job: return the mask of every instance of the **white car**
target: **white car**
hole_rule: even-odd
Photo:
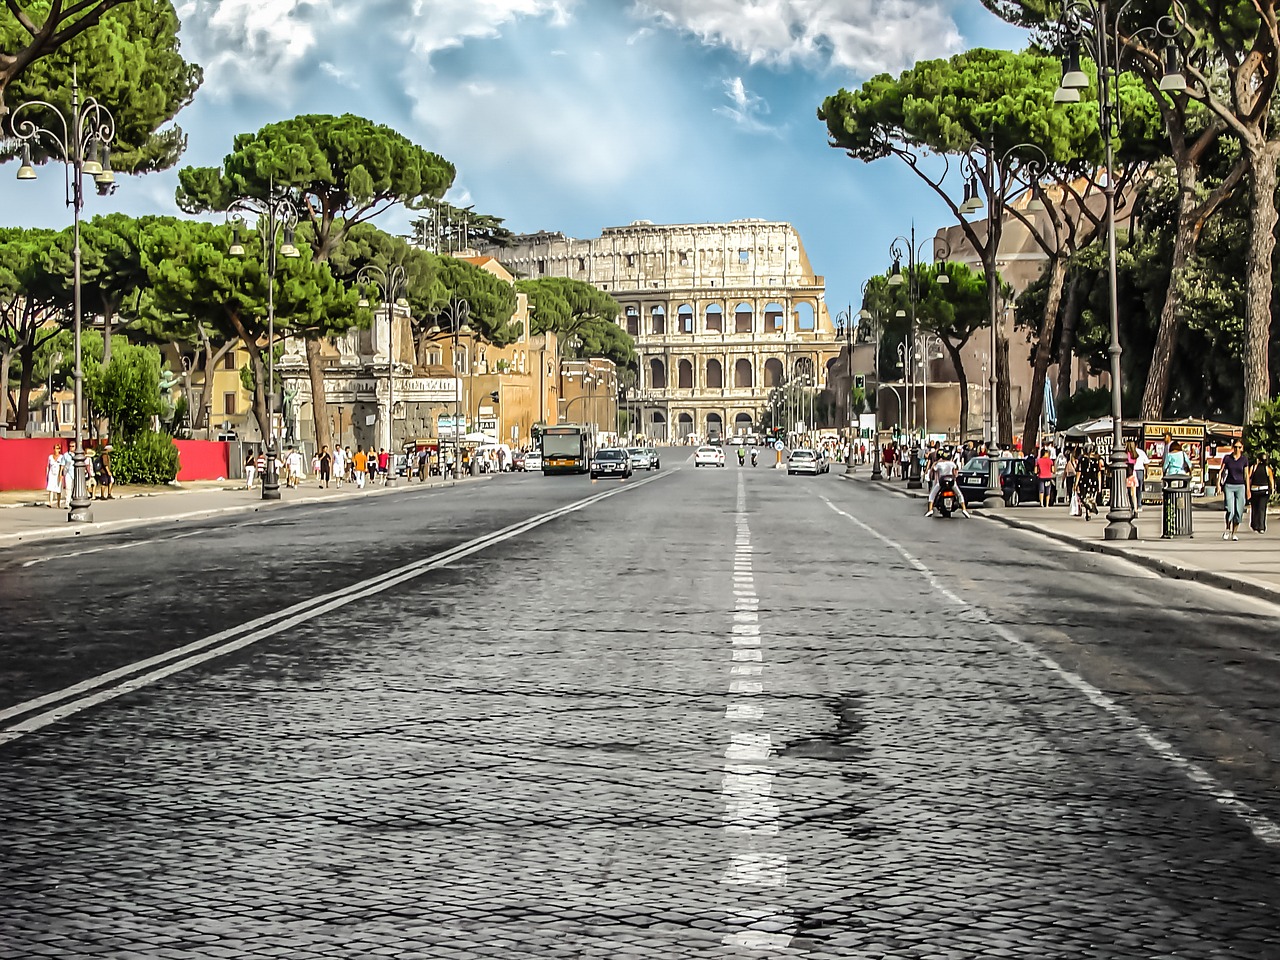
[[[527,472],[542,471],[542,456],[540,451],[529,451],[525,456],[523,469]]]
[[[705,445],[697,448],[694,457],[694,467],[710,466],[717,467],[725,467],[725,457],[722,447]]]
[[[787,471],[789,476],[801,473],[806,473],[816,476],[823,472],[820,456],[814,450],[801,448],[792,451],[787,463]]]

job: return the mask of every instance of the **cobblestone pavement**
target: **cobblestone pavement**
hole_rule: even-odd
[[[444,497],[460,519],[447,536],[376,563],[319,549],[395,522],[395,497],[360,517],[330,514],[322,530],[278,530],[268,558],[303,544],[309,573],[284,597],[237,579],[236,617],[401,567],[415,577],[374,592],[350,593],[275,634],[19,737],[3,746],[0,958],[104,956],[126,958],[672,958],[757,957],[1275,960],[1280,886],[1275,720],[1277,619],[1261,604],[1153,578],[1112,558],[1079,554],[985,524],[922,520],[912,504],[849,484],[748,469],[673,472],[459,559],[413,572],[410,558],[615,485],[519,478]],[[244,546],[235,534],[216,531],[186,590]],[[119,612],[110,626],[121,638],[141,633],[152,608]],[[502,522],[470,505],[489,496]]]

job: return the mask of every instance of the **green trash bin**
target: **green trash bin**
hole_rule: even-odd
[[[1163,485],[1162,538],[1192,538],[1192,511],[1190,477],[1177,475],[1164,477]]]

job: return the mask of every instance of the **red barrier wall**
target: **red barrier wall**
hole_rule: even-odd
[[[66,449],[67,439],[51,438],[0,438],[0,490],[43,490],[47,458],[58,443]],[[189,440],[175,440],[179,453],[178,481],[212,480],[229,477],[230,444],[225,442]]]
[[[215,480],[229,477],[230,444],[225,442],[194,440],[174,440],[179,452],[179,471],[176,479],[180,481]]]
[[[47,459],[56,445],[61,445],[63,450],[67,449],[67,440],[58,438],[0,438],[0,490],[44,490]]]

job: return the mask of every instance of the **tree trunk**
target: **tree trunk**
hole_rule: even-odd
[[[249,335],[238,314],[231,312],[228,318],[249,354],[254,375],[253,412],[265,445],[270,446],[272,438],[270,416],[267,406],[266,388],[267,370],[257,341]]]
[[[329,418],[325,396],[325,378],[319,340],[308,339],[304,341],[312,396],[313,419],[316,448],[332,446]]]
[[[996,357],[991,361],[995,364],[996,376],[996,403],[998,439],[1003,448],[1010,448],[1013,442],[1013,435],[1009,351],[1009,342],[1001,321],[996,323]]]
[[[111,340],[113,311],[109,307],[104,307],[103,350],[102,368],[105,372],[111,361]],[[99,437],[110,437],[110,426],[109,417],[104,415],[96,420],[96,429]]]
[[[206,412],[211,410],[214,388],[214,381],[213,374],[217,365],[227,353],[234,346],[234,342],[228,342],[214,352],[210,339],[206,336],[202,336],[203,345],[205,354],[204,371],[204,378],[202,386],[199,409],[193,413],[190,412],[193,432],[199,429],[208,429]]]
[[[9,422],[8,416],[9,408],[9,376],[13,351],[5,348],[0,354],[0,426],[7,426]]]
[[[1052,344],[1057,331],[1062,295],[1067,269],[1067,260],[1065,254],[1060,253],[1051,260],[1044,313],[1032,365],[1033,373],[1024,428],[1023,450],[1035,449],[1039,439],[1039,424],[1044,408],[1044,396],[1048,369],[1052,355]]]
[[[1251,202],[1250,217],[1250,242],[1247,265],[1246,301],[1243,350],[1244,423],[1248,423],[1270,395],[1269,344],[1271,322],[1272,266],[1277,218],[1275,195],[1277,184],[1277,158],[1280,153],[1280,142],[1269,142],[1250,153]]]
[[[1147,420],[1158,420],[1163,416],[1166,405],[1173,358],[1180,326],[1177,316],[1180,299],[1181,278],[1185,272],[1196,242],[1196,216],[1195,191],[1198,178],[1197,168],[1185,163],[1178,169],[1179,189],[1179,205],[1171,264],[1171,272],[1163,304],[1140,409],[1140,417]]]
[[[32,384],[35,344],[30,341],[21,345],[18,351],[22,366],[18,396],[17,421],[19,431],[25,431],[30,418],[30,396]],[[47,402],[52,404],[52,395]]]
[[[959,439],[962,444],[968,437],[970,406],[967,375],[964,368],[960,348],[963,344],[956,345],[944,338],[942,342],[950,357],[955,369],[960,390],[960,405]]]
[[[1062,314],[1058,359],[1058,377],[1056,395],[1059,406],[1073,393],[1075,332],[1079,313],[1079,292],[1081,281],[1080,276],[1075,274],[1068,288],[1066,304]]]

